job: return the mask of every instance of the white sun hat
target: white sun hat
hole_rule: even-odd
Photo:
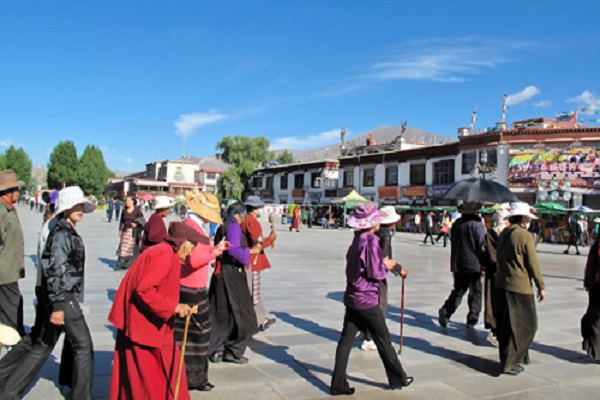
[[[172,199],[166,196],[160,195],[154,198],[155,204],[154,208],[156,209],[154,210],[166,209],[170,208],[172,205]]]
[[[538,219],[538,217],[531,213],[531,209],[528,203],[522,202],[515,202],[510,204],[510,210],[507,216],[503,218],[507,219],[513,216],[526,216],[532,219]]]
[[[400,220],[401,217],[397,213],[394,207],[392,206],[387,206],[380,208],[380,210],[378,211],[385,213],[385,217],[383,219],[380,223],[380,224],[385,225],[396,223]]]
[[[13,328],[6,325],[0,324],[0,348],[3,346],[13,346],[17,344],[21,339],[19,333]]]
[[[66,187],[59,191],[58,198],[56,202],[56,210],[55,214],[57,215],[70,209],[79,204],[84,204],[84,213],[90,213],[94,211],[96,207],[95,203],[87,199],[84,195],[80,187],[76,186],[72,186],[70,187]]]

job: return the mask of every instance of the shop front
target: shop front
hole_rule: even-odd
[[[401,202],[410,205],[426,205],[426,186],[403,186],[402,189],[402,198]]]
[[[398,186],[382,186],[378,188],[378,196],[380,204],[389,205],[395,205],[399,203],[400,195],[400,191]]]

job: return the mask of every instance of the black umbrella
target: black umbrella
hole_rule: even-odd
[[[518,201],[515,195],[505,186],[497,182],[482,179],[473,178],[460,181],[451,186],[443,198],[445,200],[461,200],[466,203],[468,202],[485,203],[493,203],[493,204]]]

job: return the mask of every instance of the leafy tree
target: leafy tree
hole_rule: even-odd
[[[270,145],[269,140],[264,137],[259,137],[253,138],[237,135],[233,137],[228,136],[224,138],[217,143],[216,148],[221,153],[217,155],[224,161],[234,166],[222,175],[219,184],[219,190],[223,193],[231,194],[233,188],[234,197],[239,198],[248,183],[253,171],[260,165],[263,165],[274,158],[272,152],[268,150]]]
[[[294,163],[294,159],[292,153],[291,153],[286,150],[284,150],[276,159],[276,161],[280,164],[290,164]]]
[[[48,164],[47,177],[48,187],[51,189],[61,189],[66,186],[76,185],[78,182],[78,160],[76,148],[73,141],[60,141],[54,148],[50,156]]]
[[[7,169],[6,164],[6,158],[4,153],[1,153],[0,156],[0,170],[4,170]]]
[[[23,181],[27,190],[32,191],[34,183],[32,177],[32,162],[27,153],[21,147],[17,149],[12,144],[0,157],[3,161],[0,161],[0,169],[12,169],[16,174],[19,180]]]
[[[98,197],[102,194],[109,178],[110,172],[105,163],[102,152],[96,145],[88,145],[85,149],[79,161],[77,171],[77,183],[81,188],[85,194],[92,194]]]

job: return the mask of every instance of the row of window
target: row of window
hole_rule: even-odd
[[[443,160],[433,163],[433,184],[450,184],[455,182],[455,160]],[[409,177],[411,186],[418,186],[426,184],[426,164],[411,164]],[[462,153],[462,157],[461,174],[466,175],[471,173],[477,163],[478,152],[472,151]],[[397,186],[399,181],[398,178],[398,166],[390,166],[385,169],[385,186]],[[362,187],[375,187],[375,168],[362,168]],[[354,187],[354,173],[351,171],[344,171],[343,178],[343,187]],[[302,189],[305,185],[303,173],[294,174],[294,189]],[[487,151],[487,164],[491,166],[497,165],[497,155],[496,150]],[[320,172],[311,173],[311,188],[319,187]],[[280,178],[280,189],[288,189],[288,175],[282,175]],[[253,183],[253,187],[262,187],[262,177],[255,177]],[[273,189],[273,177],[266,177],[266,189]],[[481,162],[482,155],[480,152],[479,157]]]

